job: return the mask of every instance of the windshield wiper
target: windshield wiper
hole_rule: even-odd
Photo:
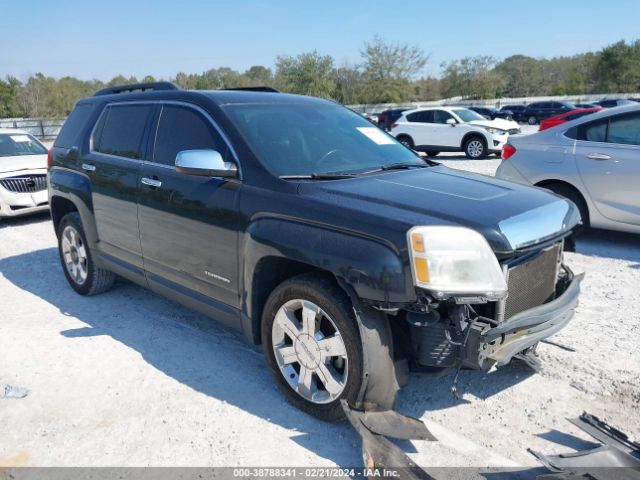
[[[296,180],[300,179],[313,180],[332,180],[341,179],[352,178],[356,177],[356,174],[346,173],[314,173],[307,175],[284,175],[279,177],[280,179],[289,180]]]
[[[428,168],[434,165],[435,163],[416,164],[414,163],[394,163],[389,165],[384,165],[374,169],[366,171],[360,174],[363,175],[374,173],[382,171],[399,170],[414,168]]]

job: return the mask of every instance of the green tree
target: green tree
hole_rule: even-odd
[[[445,97],[449,97],[460,96],[473,99],[495,98],[500,89],[500,83],[498,74],[494,70],[496,63],[496,59],[490,56],[476,56],[474,57],[465,57],[461,59],[442,64],[443,71],[442,84],[442,92]]]
[[[276,60],[276,68],[275,81],[276,87],[283,91],[300,94],[330,98],[334,98],[336,91],[336,87],[332,57],[320,55],[316,50],[312,52],[301,54],[295,57],[287,56],[278,56]]]
[[[628,44],[624,41],[620,41],[601,50],[598,56],[595,67],[598,87],[603,91],[616,92],[636,92],[640,91],[640,39]]]
[[[415,46],[385,43],[381,38],[376,36],[371,42],[366,43],[364,49],[360,52],[363,60],[362,87],[362,94],[370,103],[381,103],[400,102],[410,99],[413,93],[411,83],[412,79],[425,67],[428,57],[422,50]]]

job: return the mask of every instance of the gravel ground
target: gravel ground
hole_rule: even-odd
[[[166,465],[195,466],[359,466],[361,461],[359,439],[347,424],[321,423],[286,404],[274,385],[260,352],[247,345],[241,336],[187,309],[132,284],[122,282],[105,294],[90,298],[79,297],[67,285],[59,265],[52,228],[47,216],[0,222],[0,393],[6,384],[28,388],[29,394],[23,399],[0,398],[0,465],[67,466],[161,466]],[[538,349],[545,368],[538,375],[517,362],[488,374],[463,370],[458,385],[463,398],[454,401],[449,393],[451,374],[437,380],[414,374],[399,396],[398,411],[423,419],[440,441],[403,443],[402,447],[422,466],[528,467],[538,465],[526,447],[549,453],[592,447],[588,438],[565,420],[586,410],[640,437],[640,350],[637,343],[640,332],[640,236],[592,230],[577,241],[577,253],[566,253],[566,262],[577,272],[587,271],[580,305],[573,321],[553,339],[576,349],[573,353],[543,343]],[[447,165],[491,174],[498,160],[470,162],[455,156],[442,156]]]

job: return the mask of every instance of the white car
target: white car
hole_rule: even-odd
[[[534,134],[512,137],[503,150],[502,161],[496,173],[496,177],[524,184],[546,188],[573,201],[579,208],[585,226],[636,233],[640,233],[640,107],[637,103],[596,112]]]
[[[41,211],[45,211],[49,208],[46,181],[48,151],[46,147],[31,135],[21,130],[0,128],[0,217],[10,217],[29,214]]]
[[[391,126],[391,133],[402,143],[413,150],[425,152],[430,156],[434,156],[441,152],[464,152],[468,159],[481,159],[492,153],[500,153],[510,134],[520,133],[519,125],[515,122],[502,119],[488,120],[472,110],[460,107],[434,107],[416,109],[403,112],[402,116]]]

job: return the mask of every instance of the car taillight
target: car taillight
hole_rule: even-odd
[[[503,146],[501,154],[501,159],[505,160],[509,159],[516,152],[516,148],[512,145],[507,143]]]
[[[52,164],[53,155],[52,150],[53,150],[52,148],[48,150],[47,163],[47,168],[51,168]]]
[[[391,125],[390,130],[391,130],[398,126],[398,125],[399,124],[395,123]]]

